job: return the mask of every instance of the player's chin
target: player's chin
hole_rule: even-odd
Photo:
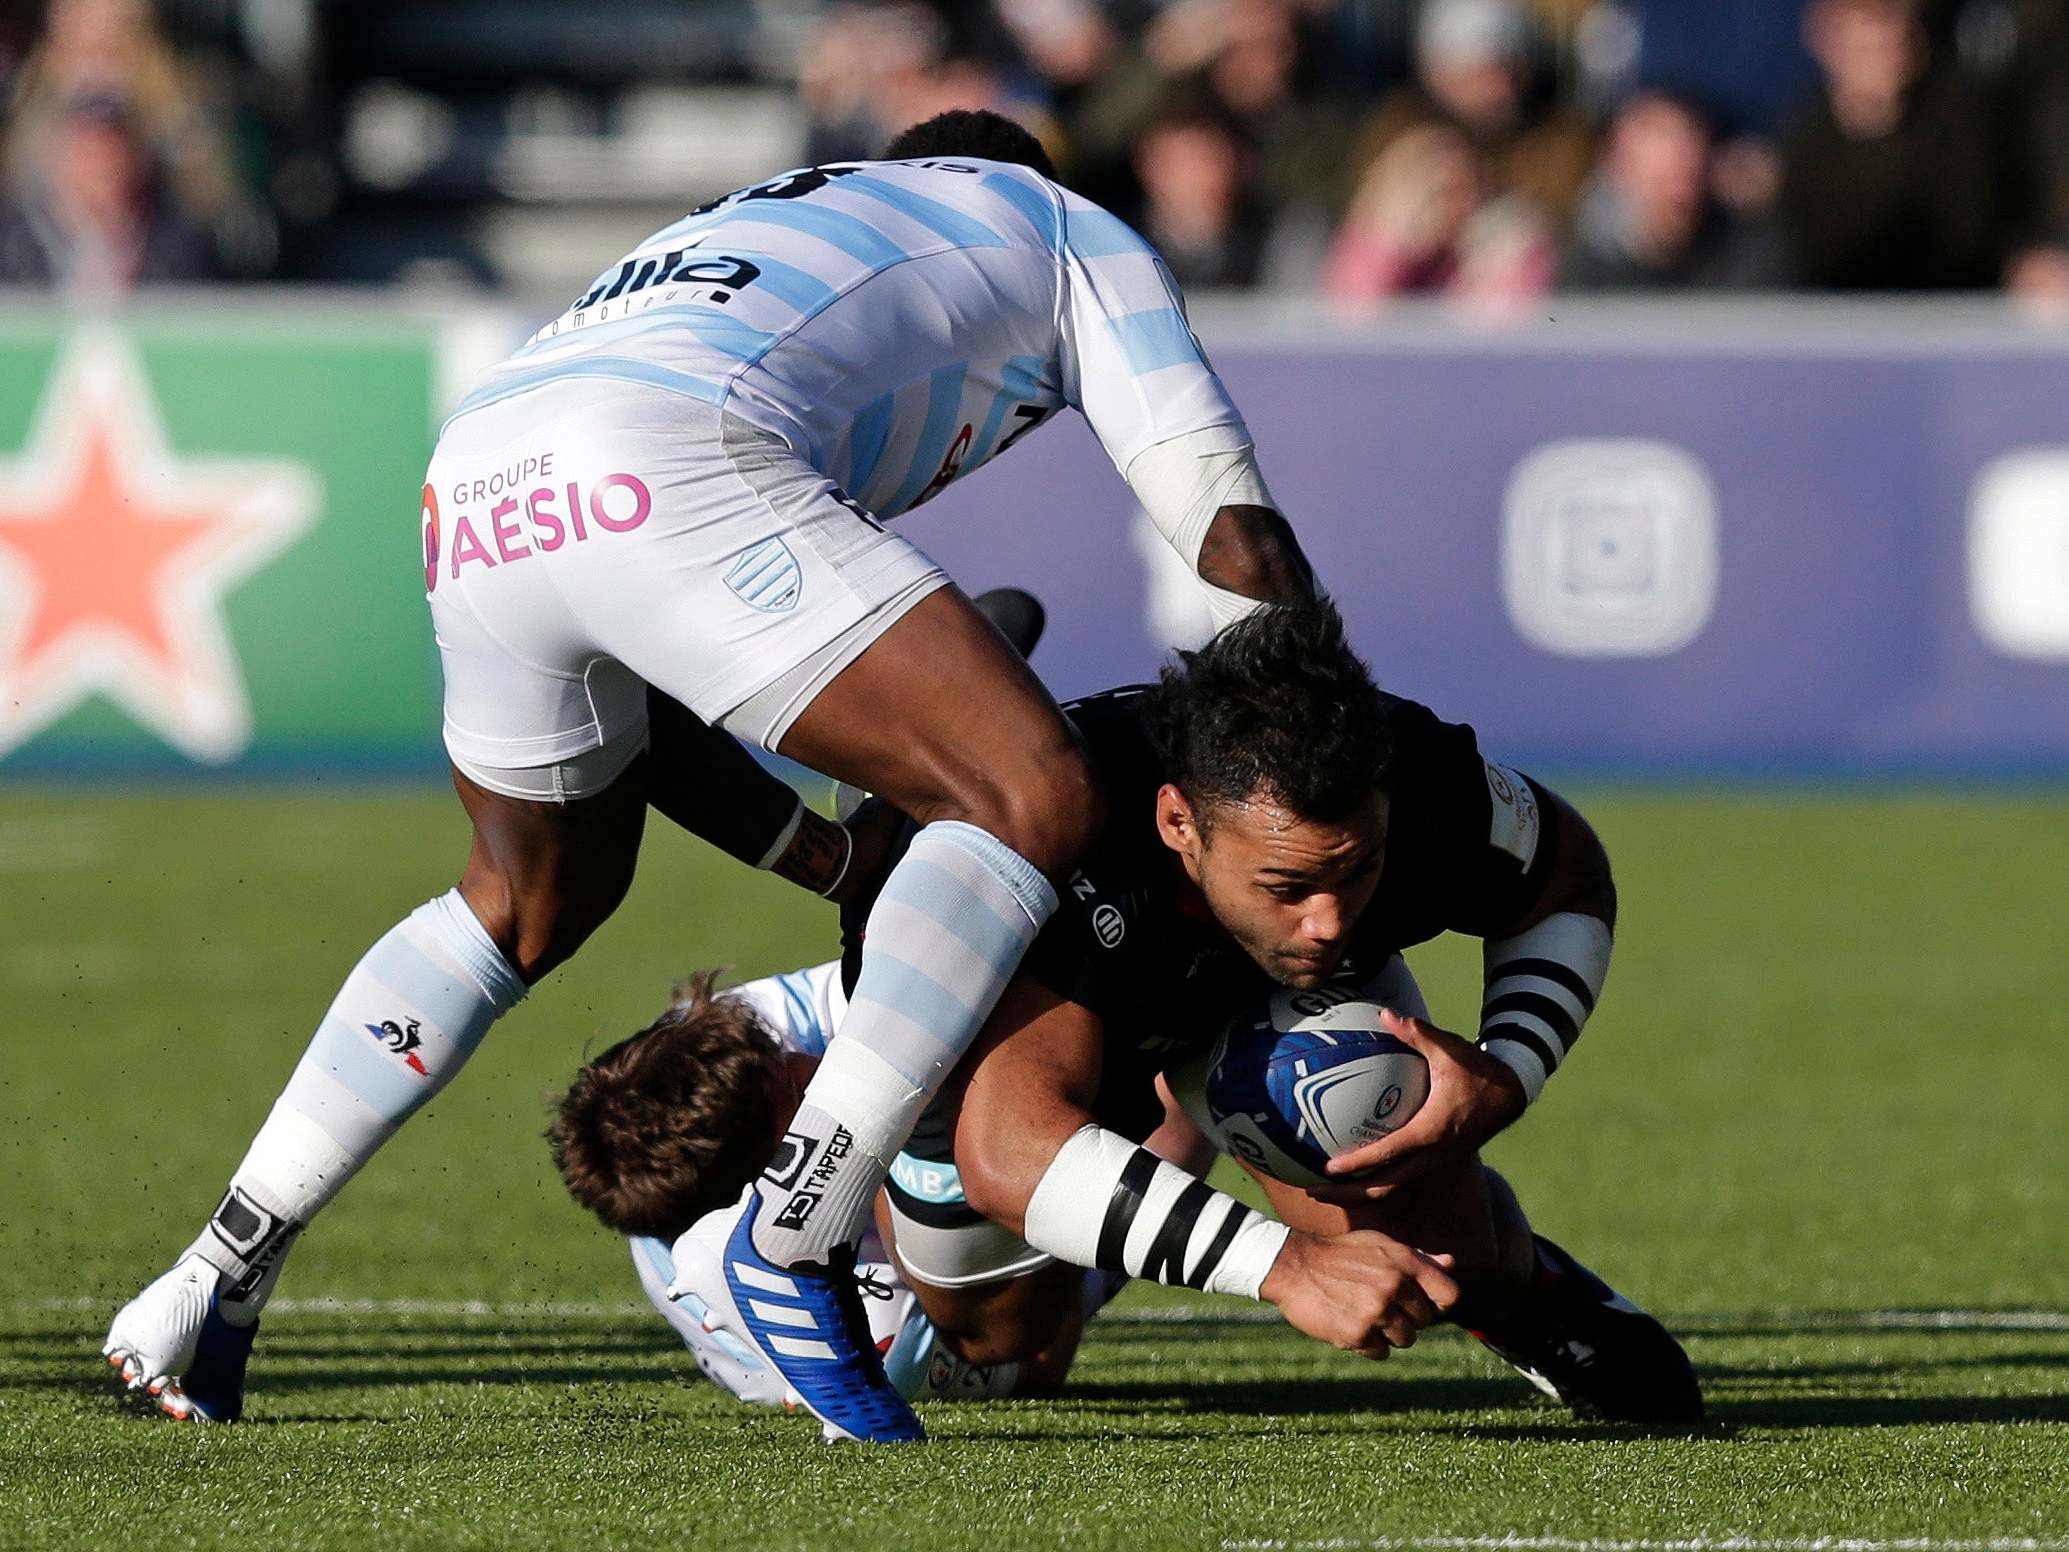
[[[1330,979],[1340,967],[1342,955],[1296,955],[1282,952],[1274,956],[1268,970],[1280,984],[1299,990],[1311,989]]]

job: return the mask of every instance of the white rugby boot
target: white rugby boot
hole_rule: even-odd
[[[242,1412],[245,1371],[258,1321],[235,1326],[223,1318],[218,1304],[223,1273],[198,1255],[187,1255],[122,1307],[111,1324],[101,1352],[129,1390],[149,1397],[163,1413],[178,1420],[235,1422]]]

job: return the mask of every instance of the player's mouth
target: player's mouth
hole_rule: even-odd
[[[1278,977],[1283,983],[1298,989],[1306,989],[1327,978],[1334,970],[1341,956],[1334,950],[1328,952],[1300,954],[1282,951],[1277,957]]]

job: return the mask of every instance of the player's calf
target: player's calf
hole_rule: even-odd
[[[170,1401],[167,1412],[231,1420],[242,1412],[245,1368],[259,1315],[299,1234],[404,1123],[456,1076],[495,1021],[525,995],[529,982],[568,954],[613,909],[629,881],[645,805],[637,785],[623,784],[585,802],[562,805],[504,799],[455,776],[477,830],[464,884],[414,911],[373,945],[349,974],[204,1230],[174,1267],[122,1308],[103,1347],[127,1384]]]

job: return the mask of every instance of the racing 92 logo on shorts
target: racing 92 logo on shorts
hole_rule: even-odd
[[[794,554],[782,538],[772,535],[743,551],[727,570],[723,578],[725,586],[751,607],[767,613],[787,612],[796,606],[802,591],[802,573]]]

